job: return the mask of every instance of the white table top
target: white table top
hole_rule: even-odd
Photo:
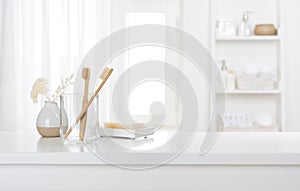
[[[215,144],[209,152],[203,156],[199,155],[200,147],[204,133],[197,133],[193,140],[187,149],[172,161],[167,164],[172,165],[300,165],[300,133],[220,133]],[[83,144],[65,144],[58,138],[42,138],[37,134],[31,134],[12,132],[0,132],[0,164],[73,164],[84,165],[88,164],[102,165],[106,165],[105,162],[93,154],[89,148]],[[101,138],[100,142],[102,147],[109,148],[103,150],[103,153],[116,157],[122,158],[122,160],[130,159],[133,157],[142,157],[141,163],[148,163],[158,157],[170,154],[163,150],[147,153],[139,151],[131,151],[123,153],[114,152],[105,144],[106,140]],[[119,140],[129,145],[137,142],[133,140]]]

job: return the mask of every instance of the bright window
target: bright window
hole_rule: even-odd
[[[165,85],[159,82],[151,81],[139,84],[131,93],[131,96],[129,102],[129,109],[132,115],[137,116],[145,115],[149,115],[149,108],[151,104],[156,101],[160,102],[165,105]],[[131,67],[135,64],[146,61],[153,60],[158,60],[164,62],[166,61],[166,52],[165,48],[153,46],[143,46],[131,49],[126,56],[127,67]],[[129,12],[126,16],[126,26],[129,27],[146,24],[155,24],[166,25],[166,14],[162,12]],[[129,42],[131,37],[129,35]]]

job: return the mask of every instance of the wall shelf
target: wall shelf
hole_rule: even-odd
[[[276,82],[284,87],[284,72],[285,66],[283,62],[283,55],[282,24],[283,20],[281,16],[282,12],[281,0],[263,2],[259,0],[255,0],[244,2],[229,0],[210,0],[210,29],[211,34],[210,49],[211,53],[215,58],[215,60],[224,60],[228,69],[240,71],[252,65],[266,66],[273,69],[276,73]],[[253,123],[260,113],[267,113],[272,117],[273,123],[279,125],[273,128],[227,128],[223,131],[237,132],[276,131],[285,131],[285,93],[281,88],[268,90],[229,90],[225,91],[226,101],[226,112],[231,113],[240,113],[238,112],[248,113]],[[242,37],[240,36],[220,36],[218,32],[220,31],[217,24],[220,19],[236,20],[241,18],[243,11],[250,9],[255,12],[255,16],[250,16],[250,21],[254,28],[255,24],[267,23],[271,23],[275,25],[278,30],[278,35],[270,36],[257,36],[255,35]],[[223,93],[216,93],[220,95]]]
[[[223,128],[223,132],[276,132],[280,131],[281,128],[278,126],[274,126],[272,127],[257,127],[241,128],[236,128],[238,127],[231,128],[227,127]]]
[[[280,41],[281,39],[281,37],[279,36],[255,36],[241,37],[235,36],[237,37],[230,37],[216,36],[216,41],[220,41],[218,42],[225,41]]]
[[[281,90],[277,90],[273,89],[275,90],[227,90],[225,93],[225,94],[230,95],[279,95],[283,92]]]

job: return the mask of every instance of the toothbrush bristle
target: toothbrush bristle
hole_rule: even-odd
[[[83,79],[87,79],[89,76],[89,68],[83,68],[82,71],[82,77]]]
[[[108,75],[110,75],[113,69],[109,68],[106,67],[100,75],[100,79],[105,80],[103,79],[107,78]]]

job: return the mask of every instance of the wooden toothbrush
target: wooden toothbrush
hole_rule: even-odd
[[[84,108],[81,112],[79,116],[77,118],[73,125],[69,128],[64,137],[65,138],[67,138],[69,136],[73,129],[78,123],[85,114],[87,111],[89,107],[104,85],[112,73],[113,71],[113,69],[109,68],[105,68],[103,72],[100,75],[100,79],[102,79],[102,81],[95,92],[94,92],[93,96],[89,99],[88,103],[86,104]]]
[[[82,103],[82,111],[83,111],[85,107],[88,103],[88,95],[89,85],[90,73],[90,69],[88,68],[83,68],[82,71],[82,77],[85,81],[84,93]],[[80,130],[79,135],[80,141],[83,141],[85,133],[87,118],[88,113],[87,111],[81,119],[80,124]]]

